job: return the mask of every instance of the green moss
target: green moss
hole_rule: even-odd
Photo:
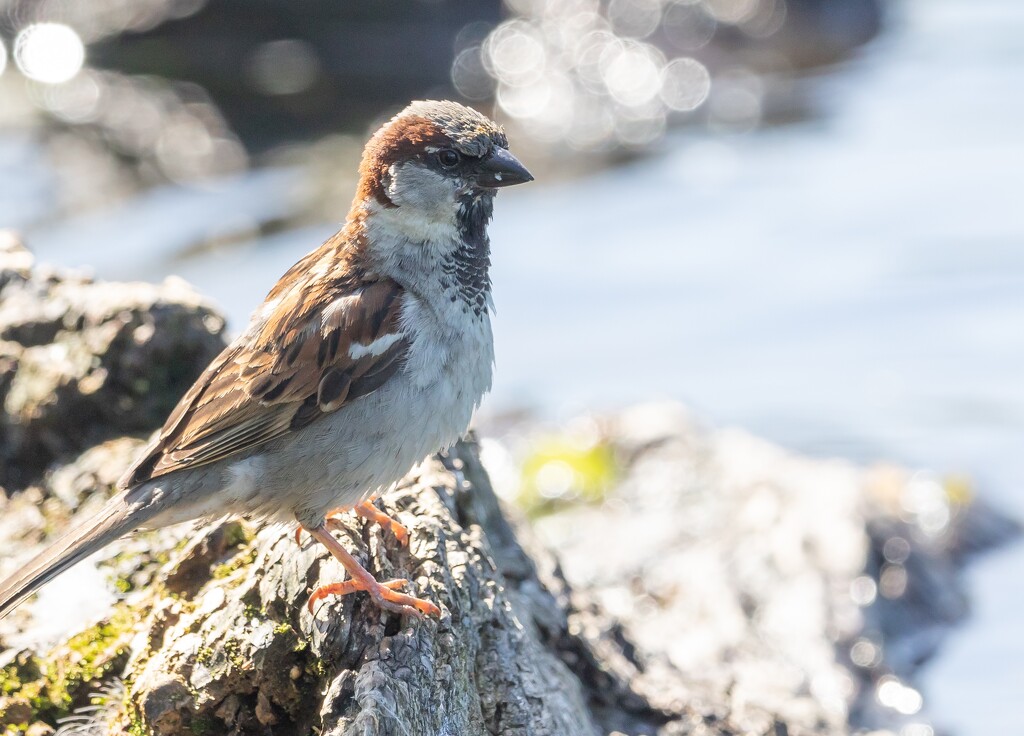
[[[121,709],[126,725],[125,729],[129,736],[150,736],[142,719],[141,714],[132,701],[131,695],[134,678],[130,673],[124,681],[121,693]]]
[[[127,711],[132,714],[129,718],[127,729],[129,736],[150,736],[140,716],[132,710]]]
[[[194,717],[190,724],[190,731],[197,736],[207,736],[211,734],[222,732],[223,729],[218,728],[218,721],[212,717],[204,715]]]
[[[306,663],[305,670],[311,676],[319,680],[323,680],[328,675],[328,669],[326,664],[319,658],[313,657]]]
[[[42,675],[39,660],[34,656],[23,653],[12,662],[0,670],[0,695],[12,695],[19,694],[25,684],[39,679]]]
[[[170,553],[164,550],[160,550],[153,555],[152,559],[156,564],[161,566],[166,565],[170,561],[171,557]]]
[[[553,436],[541,441],[521,463],[521,484],[517,502],[530,516],[539,516],[556,510],[560,507],[576,503],[596,503],[603,500],[618,478],[619,470],[614,449],[610,442],[600,439],[583,442],[571,437]]]
[[[249,530],[245,524],[240,521],[234,521],[225,526],[225,542],[228,547],[236,547],[250,542],[253,538]]]
[[[34,655],[24,653],[15,660],[0,670],[0,694],[28,702],[36,714],[48,710],[48,702],[46,690],[46,683],[43,670],[44,666],[43,660]]]
[[[255,560],[257,555],[257,549],[253,547],[236,555],[224,563],[215,567],[212,572],[212,578],[217,579],[223,579],[228,577],[242,568],[252,564]]]
[[[122,594],[126,594],[132,590],[134,586],[128,578],[123,576],[117,578],[114,583],[115,589]]]
[[[230,664],[237,669],[241,670],[247,668],[247,661],[242,655],[242,647],[240,641],[233,639],[228,639],[223,642],[221,648]]]
[[[265,607],[259,607],[252,603],[245,603],[243,609],[243,616],[247,619],[267,619],[267,612]]]
[[[97,683],[107,679],[125,665],[128,655],[127,647],[139,615],[120,604],[108,619],[72,637],[43,658],[32,655],[24,655],[0,670],[0,693],[28,701],[33,709],[33,719],[54,724],[57,719],[67,716],[75,706],[83,704]]]
[[[48,692],[51,702],[65,709],[69,709],[84,685],[107,678],[115,668],[123,667],[127,657],[127,647],[138,619],[137,613],[122,605],[115,608],[109,619],[72,637],[65,646],[69,654],[66,658],[57,658],[46,667],[46,676],[49,682]]]

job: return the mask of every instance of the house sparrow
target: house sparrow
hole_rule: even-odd
[[[399,592],[407,580],[377,582],[332,535],[331,511],[348,508],[389,525],[401,540],[404,529],[366,501],[394,484],[419,460],[458,441],[491,382],[493,360],[488,225],[497,188],[533,180],[531,174],[508,150],[503,129],[479,113],[449,100],[414,102],[377,131],[364,149],[357,192],[345,225],[336,235],[295,264],[274,286],[246,329],[216,358],[177,405],[160,432],[118,483],[119,492],[100,512],[68,532],[0,586],[0,617],[58,574],[129,531],[230,514],[274,520],[294,519],[337,558],[349,573],[349,580],[314,591],[309,604],[327,595],[366,591],[380,608],[407,615],[441,614],[434,603]]]

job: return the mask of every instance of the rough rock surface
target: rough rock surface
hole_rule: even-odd
[[[81,451],[105,439],[150,430],[160,425],[178,399],[224,345],[224,322],[188,285],[174,278],[160,284],[120,284],[115,288],[77,274],[59,273],[45,267],[34,267],[32,256],[11,233],[0,231],[0,406],[0,488],[16,489],[36,479],[52,461]]]
[[[662,653],[687,690],[686,702],[713,704],[713,713],[739,733],[844,733],[857,728],[890,732],[930,733],[922,694],[913,685],[914,676],[968,611],[959,575],[967,555],[1009,540],[1020,528],[976,498],[964,480],[886,466],[863,468],[841,460],[817,460],[796,455],[742,431],[702,429],[679,405],[640,406],[597,421],[598,433],[620,459],[620,475],[602,505],[573,505],[534,521],[533,530],[545,544],[557,550],[567,578],[576,588],[592,591],[601,608],[623,624],[627,637],[642,651]]]
[[[412,531],[407,549],[376,525],[348,518],[338,538],[380,577],[403,577],[443,609],[441,620],[404,620],[375,609],[362,593],[325,601],[311,614],[305,606],[309,588],[342,579],[342,568],[315,544],[296,545],[291,529],[229,521],[137,535],[110,547],[102,563],[113,603],[99,614],[40,641],[46,607],[28,605],[0,624],[0,733],[44,735],[61,723],[65,734],[231,734],[584,735],[845,734],[866,726],[887,732],[924,722],[910,678],[943,629],[965,613],[955,574],[975,542],[1006,536],[1014,528],[949,485],[925,475],[800,458],[742,433],[702,431],[676,406],[633,409],[604,422],[602,432],[618,460],[618,480],[600,504],[571,505],[528,526],[512,521],[495,494],[473,441],[426,461],[380,504]],[[152,429],[161,421],[156,406],[173,402],[182,387],[172,382],[150,385],[151,397],[129,382],[100,381],[109,409],[70,415],[92,395],[76,373],[45,405],[54,418],[48,433],[24,434],[11,458],[30,458],[29,471],[7,466],[10,497],[0,494],[0,576],[9,571],[74,513],[101,501],[142,440],[125,432]],[[62,288],[62,277],[51,274],[38,304],[0,305],[0,333],[15,324],[21,350],[65,343],[112,320],[50,316],[62,326],[25,327]],[[111,314],[90,304],[136,304],[128,324],[147,325],[149,312],[167,310],[165,299],[134,285],[104,285],[93,290],[68,276],[87,295],[70,305],[82,314]],[[108,375],[122,375],[125,360],[143,375],[166,354],[123,348],[125,338],[94,354]],[[198,300],[174,300],[179,315],[159,329],[190,324],[219,340],[219,322]],[[40,280],[23,250],[7,249],[3,279],[24,285]],[[198,348],[185,375],[198,373],[207,357]],[[151,413],[126,420],[127,406]],[[150,307],[139,307],[138,294],[150,294]],[[561,563],[544,546],[557,546]]]

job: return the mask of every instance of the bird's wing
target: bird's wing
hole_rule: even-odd
[[[266,316],[219,355],[177,405],[154,442],[118,483],[123,490],[170,472],[211,463],[252,448],[304,426],[383,385],[398,370],[410,344],[400,322],[402,287],[390,280],[373,280],[349,285],[314,288],[274,289],[264,308]]]

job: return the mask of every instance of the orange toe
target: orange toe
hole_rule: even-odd
[[[368,591],[377,604],[383,608],[399,613],[420,617],[424,615],[436,617],[440,617],[441,611],[439,607],[427,600],[414,597],[391,589],[385,584],[379,584],[376,590]]]
[[[326,546],[331,553],[343,566],[350,575],[350,580],[320,587],[311,594],[308,604],[311,613],[316,602],[330,595],[344,595],[358,591],[366,591],[378,607],[396,613],[420,618],[426,615],[440,617],[441,609],[432,602],[403,593],[398,590],[408,584],[408,580],[400,579],[378,582],[344,547],[330,532],[328,519],[317,527],[308,530],[315,540]]]
[[[345,595],[359,591],[366,591],[377,606],[402,615],[409,615],[417,617],[428,615],[439,617],[441,613],[440,609],[432,602],[399,592],[409,581],[405,579],[397,579],[366,585],[352,578],[343,582],[326,585],[319,588],[312,593],[307,604],[310,613],[314,613],[314,605],[319,601],[331,595]]]
[[[390,530],[400,544],[404,546],[408,545],[409,535],[408,529],[404,525],[376,508],[369,500],[356,505],[353,509],[355,513]]]

